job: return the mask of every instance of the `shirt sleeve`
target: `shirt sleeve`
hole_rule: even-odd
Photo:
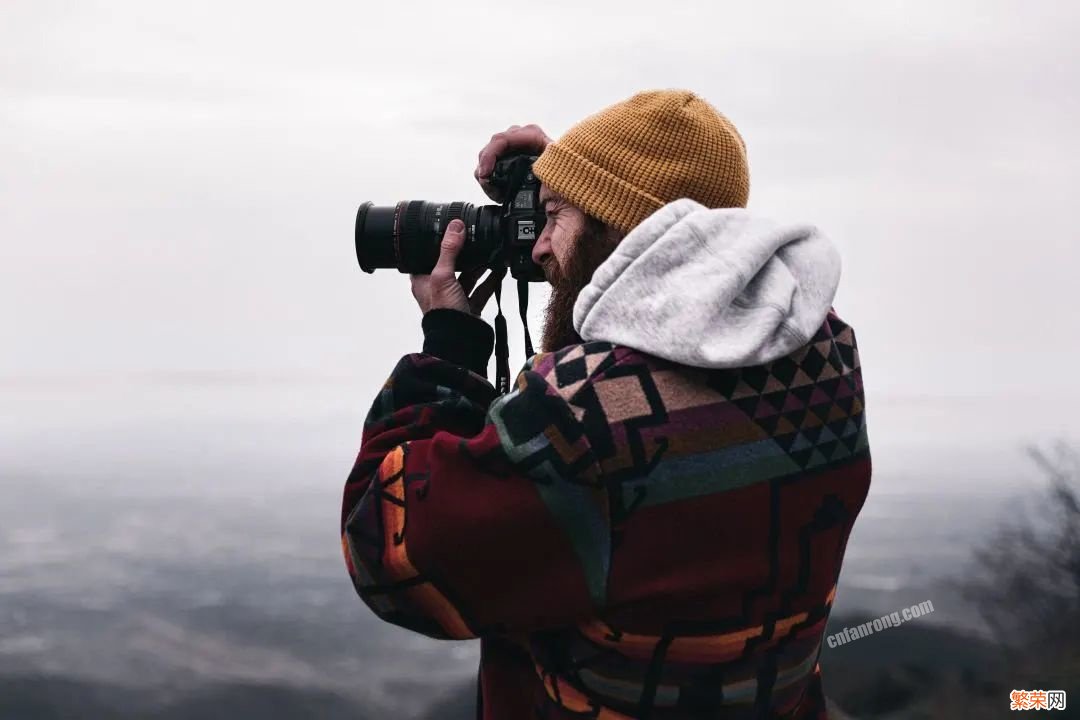
[[[423,352],[464,367],[482,377],[486,377],[487,366],[494,347],[495,339],[494,329],[481,318],[462,311],[444,308],[436,308],[425,313],[422,320],[424,335]]]
[[[485,379],[465,366],[425,353],[404,356],[382,389],[365,422],[359,455],[345,485],[340,533],[347,567],[358,595],[380,618],[435,638],[465,638],[500,632],[525,632],[568,624],[589,617],[603,601],[610,554],[608,503],[599,468],[580,423],[560,391],[532,368],[542,355],[535,355],[520,373],[512,390],[500,398]]]

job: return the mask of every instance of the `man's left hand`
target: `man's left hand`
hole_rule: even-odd
[[[435,308],[449,308],[476,315],[480,313],[495,291],[505,274],[505,268],[492,274],[473,291],[474,286],[487,269],[483,267],[456,275],[455,270],[456,260],[465,243],[465,228],[463,222],[455,219],[448,226],[441,243],[438,261],[429,275],[410,274],[413,295],[424,314]]]

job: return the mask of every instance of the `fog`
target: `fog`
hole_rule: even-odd
[[[285,4],[247,3],[5,2],[0,30],[0,215],[0,317],[5,337],[0,372],[7,379],[101,376],[145,372],[334,377],[371,383],[387,373],[396,357],[419,347],[419,314],[403,276],[360,273],[351,246],[352,217],[361,200],[485,200],[471,178],[477,153],[494,131],[534,121],[556,137],[581,118],[644,88],[685,87],[699,93],[734,120],[749,143],[753,210],[816,223],[840,245],[845,265],[836,307],[859,333],[870,395],[1056,393],[1067,388],[1077,341],[1071,283],[1080,252],[1070,212],[1080,173],[1080,85],[1075,38],[1080,12],[1074,3],[961,2],[726,6],[702,3],[552,3],[510,6],[501,3]],[[515,365],[523,347],[512,320]]]

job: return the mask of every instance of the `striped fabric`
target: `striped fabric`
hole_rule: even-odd
[[[849,532],[868,492],[871,473],[857,345],[851,328],[831,311],[810,344],[767,365],[731,370],[685,368],[611,343],[590,342],[531,357],[510,393],[499,398],[485,378],[424,353],[404,357],[380,393],[366,421],[359,455],[345,487],[341,529],[346,562],[358,594],[381,618],[436,638],[482,638],[481,718],[825,718],[818,658]]]

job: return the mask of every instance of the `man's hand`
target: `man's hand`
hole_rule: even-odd
[[[435,308],[448,308],[479,315],[505,275],[505,268],[493,273],[473,291],[473,287],[488,268],[484,267],[461,273],[460,277],[455,275],[456,260],[465,243],[465,227],[461,220],[455,219],[448,226],[441,243],[439,258],[430,275],[410,274],[413,295],[424,314]]]
[[[535,123],[523,127],[515,125],[500,133],[493,135],[488,143],[479,153],[478,162],[474,175],[487,196],[498,203],[503,200],[489,182],[489,178],[499,157],[516,152],[525,152],[539,155],[552,140]]]
[[[440,256],[430,275],[411,275],[412,292],[423,313],[435,308],[448,308],[479,315],[505,275],[505,268],[492,274],[473,291],[474,287],[487,268],[480,268],[455,276],[456,259],[464,244],[464,224],[459,220],[454,220],[448,226],[441,244]],[[493,135],[487,145],[480,151],[474,175],[484,191],[493,201],[502,202],[497,192],[488,181],[498,157],[514,152],[541,153],[552,140],[537,126],[532,124],[523,127],[515,125],[500,133]]]

